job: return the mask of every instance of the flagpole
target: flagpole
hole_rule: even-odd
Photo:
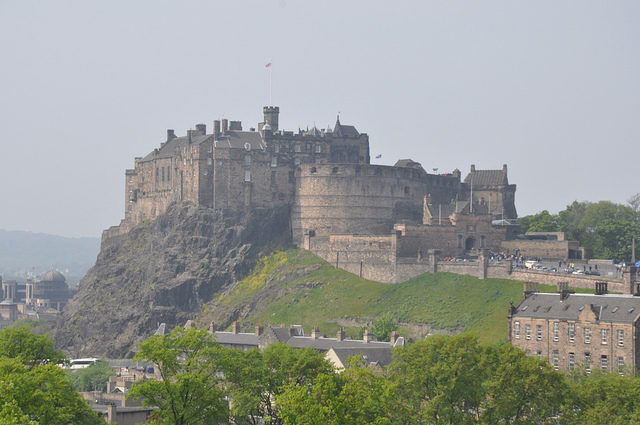
[[[269,70],[269,105],[271,106],[273,105],[272,100],[272,68],[270,65]]]

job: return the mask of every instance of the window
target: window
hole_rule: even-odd
[[[294,161],[294,166],[296,166],[300,165],[301,161],[300,158],[295,158]]]
[[[485,237],[483,234],[481,237],[481,248],[485,248]]]
[[[288,182],[290,183],[294,183],[295,181],[295,175],[293,171],[289,171],[288,176]]]
[[[531,338],[531,326],[530,324],[526,324],[525,327],[525,338],[526,340],[530,340]]]
[[[171,179],[171,167],[169,166],[167,166],[167,181],[170,181]]]
[[[624,346],[624,330],[618,330],[617,333],[617,343],[620,347]]]
[[[553,325],[553,338],[554,342],[557,342],[559,339],[559,322],[554,322]]]
[[[161,181],[164,182],[165,180],[165,169],[166,168],[162,167],[161,172]]]
[[[536,325],[536,339],[539,341],[543,340],[542,339],[542,325]]]
[[[590,342],[590,328],[584,328],[584,342],[585,344],[589,344]]]
[[[608,359],[607,355],[601,355],[601,369],[606,371],[607,369],[608,371]]]
[[[458,235],[458,248],[462,248],[462,239],[463,239],[462,235]]]
[[[271,167],[277,167],[277,156],[276,158],[275,156],[271,158]]]
[[[275,144],[274,148],[274,152],[277,153],[281,152],[280,151],[280,147],[279,144]]]
[[[244,165],[246,166],[250,166],[251,164],[251,156],[250,154],[246,154],[244,157]]]
[[[555,370],[558,370],[559,366],[559,355],[558,350],[553,350],[552,355],[552,363]]]
[[[586,373],[590,373],[591,369],[591,358],[590,353],[586,352],[584,355],[584,364]]]
[[[212,165],[212,158],[207,158],[207,163],[208,165]]]
[[[574,370],[575,364],[575,354],[570,352],[569,355],[569,370]]]
[[[569,342],[573,343],[575,339],[575,323],[569,323],[568,326],[568,334]]]
[[[617,360],[618,368],[618,373],[621,375],[623,375],[624,367],[624,357],[620,356],[619,356]]]
[[[272,185],[276,183],[276,171],[271,171],[271,183]]]
[[[318,145],[315,145],[315,153],[321,153],[322,151],[322,146],[320,144],[316,144]]]
[[[158,183],[159,181],[159,168],[156,168],[155,171],[155,182]]]
[[[250,182],[251,180],[251,171],[249,170],[245,170],[244,181],[246,182]]]
[[[520,323],[521,322],[517,321],[514,324],[514,337],[517,339],[521,338],[520,337]]]
[[[294,148],[294,152],[298,153],[301,152],[301,146],[299,144],[295,144]]]
[[[601,329],[601,343],[604,345],[608,344],[607,343],[607,329]]]
[[[539,360],[542,360],[543,358],[542,351],[540,350],[538,350],[536,354]]]

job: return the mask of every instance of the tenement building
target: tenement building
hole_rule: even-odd
[[[540,293],[537,289],[537,285],[527,282],[525,286],[524,298],[517,306],[511,305],[509,315],[509,339],[513,345],[526,350],[529,354],[544,358],[556,369],[566,371],[583,368],[588,372],[596,369],[623,374],[630,374],[640,367],[640,321],[640,294],[636,285],[630,295],[608,294],[606,282],[597,282],[595,294],[578,294],[568,290],[566,284],[560,284],[557,293]]]

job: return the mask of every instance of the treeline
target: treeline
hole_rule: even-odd
[[[274,344],[263,350],[240,351],[219,346],[206,331],[176,329],[169,335],[152,337],[142,344],[136,358],[155,363],[162,379],[142,381],[133,386],[130,397],[143,397],[146,404],[156,406],[152,423],[161,424],[334,424],[338,425],[379,424],[586,424],[623,424],[640,423],[640,379],[616,374],[566,375],[556,371],[547,363],[508,344],[484,346],[471,333],[452,336],[436,335],[394,350],[392,363],[384,368],[372,367],[354,356],[345,371],[336,371],[323,355],[311,349],[294,349],[282,344]]]
[[[640,193],[628,200],[629,205],[616,204],[608,201],[601,201],[596,203],[575,201],[557,214],[550,214],[546,209],[535,215],[524,216],[517,220],[523,232],[565,232],[566,239],[579,241],[580,245],[591,249],[593,258],[624,260],[630,261],[632,253],[632,238],[640,236]]]

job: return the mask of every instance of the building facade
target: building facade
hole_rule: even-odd
[[[570,371],[582,367],[588,372],[596,369],[623,374],[633,374],[640,366],[640,295],[637,286],[631,295],[608,294],[606,282],[596,282],[596,294],[577,294],[567,289],[567,285],[560,284],[557,293],[541,293],[537,291],[537,285],[529,282],[525,286],[524,299],[516,306],[511,305],[509,315],[509,339],[513,345],[526,350],[529,354],[544,358],[557,370]]]

